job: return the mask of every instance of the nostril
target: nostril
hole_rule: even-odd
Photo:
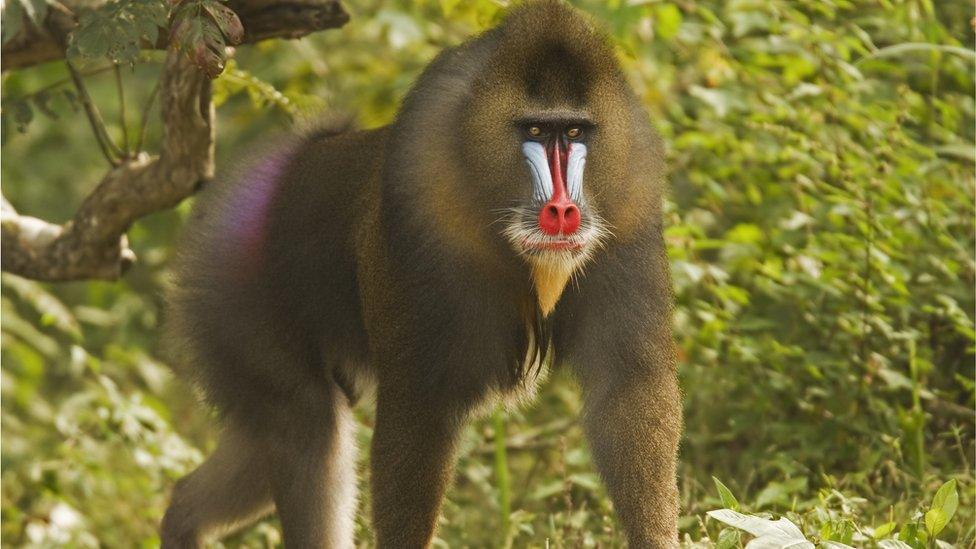
[[[541,209],[539,213],[539,225],[541,230],[548,235],[554,235],[559,233],[562,225],[562,219],[560,215],[560,208],[554,204],[548,204]]]
[[[562,224],[562,232],[566,234],[572,234],[579,228],[581,220],[579,209],[574,205],[570,205],[565,209]]]

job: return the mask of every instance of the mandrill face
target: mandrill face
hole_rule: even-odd
[[[479,77],[461,120],[464,134],[471,137],[459,142],[468,172],[466,192],[480,195],[477,199],[481,209],[492,213],[491,227],[532,270],[543,311],[550,310],[569,278],[609,240],[612,223],[605,214],[614,212],[613,203],[627,199],[626,192],[609,196],[620,183],[631,183],[616,173],[623,168],[614,159],[626,155],[626,143],[617,142],[629,132],[630,120],[618,105],[626,104],[626,85],[614,69],[612,53],[597,41],[539,36],[537,41],[519,41],[521,49],[514,57],[506,49],[506,34],[522,30],[508,28],[505,36],[500,37],[497,56],[508,61],[490,67]],[[594,31],[582,27],[580,37]]]
[[[468,194],[477,196],[482,209],[496,214],[491,226],[531,268],[542,312],[551,311],[571,276],[609,240],[611,227],[616,232],[621,210],[637,211],[645,186],[626,170],[641,167],[640,152],[632,150],[629,138],[638,134],[630,106],[635,104],[614,60],[613,53],[586,25],[568,29],[572,33],[553,37],[542,31],[546,22],[535,22],[534,30],[506,26],[498,38],[493,62],[477,79],[462,114],[462,130],[468,138],[458,142],[470,174],[465,178]]]
[[[479,136],[462,144],[470,169],[471,193],[477,193],[485,211],[493,212],[492,228],[531,269],[541,309],[546,314],[552,310],[567,282],[610,236],[609,224],[601,214],[600,194],[612,186],[602,183],[613,178],[606,134],[613,119],[601,110],[600,102],[589,100],[591,92],[601,89],[580,79],[593,71],[584,70],[578,56],[562,47],[541,55],[543,64],[497,74],[489,74],[495,84],[484,87],[469,111],[470,129],[466,133]]]
[[[604,223],[584,198],[583,188],[588,149],[587,144],[594,129],[594,122],[587,117],[571,111],[536,112],[515,122],[522,139],[519,147],[527,170],[527,176],[520,181],[521,186],[531,188],[531,198],[521,206],[511,209],[503,233],[517,252],[533,263],[567,264],[570,268],[585,260],[602,239],[606,231]]]

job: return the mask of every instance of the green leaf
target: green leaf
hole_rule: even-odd
[[[282,93],[269,83],[262,80],[249,72],[239,69],[235,62],[231,60],[222,75],[214,81],[214,96],[215,104],[220,105],[230,96],[243,91],[247,93],[255,107],[262,107],[269,105],[277,107],[292,117],[298,115],[298,110],[290,98]]]
[[[27,101],[19,100],[14,99],[8,102],[4,107],[4,111],[10,111],[19,132],[23,133],[27,131],[28,126],[33,119],[33,110]]]
[[[717,478],[713,476],[712,478],[720,497],[722,503],[725,507],[733,510],[738,512],[740,504],[739,503],[729,488]]]
[[[976,152],[972,146],[968,144],[948,144],[946,145],[933,147],[933,151],[941,156],[954,158],[970,162],[971,163],[976,163]]]
[[[958,496],[955,479],[951,479],[942,485],[935,494],[931,507],[933,510],[937,509],[942,511],[945,515],[946,523],[954,516],[958,506]]]
[[[654,13],[655,19],[654,24],[657,35],[666,40],[670,39],[677,35],[682,22],[682,15],[678,7],[672,4],[664,4],[655,7]]]
[[[733,528],[723,528],[720,532],[715,545],[715,549],[736,549],[740,544],[741,535],[739,531]]]
[[[64,305],[60,299],[45,289],[43,285],[31,280],[14,276],[4,276],[1,281],[5,291],[9,291],[32,306],[41,317],[41,325],[48,325],[52,326],[76,339],[81,339],[82,333],[78,322],[69,308]]]
[[[948,522],[948,518],[945,512],[942,509],[934,508],[925,513],[924,519],[926,531],[933,537],[937,536],[945,527]]]
[[[461,0],[440,0],[439,3],[442,11],[445,16],[450,16],[451,14],[459,4]]]
[[[931,52],[938,52],[954,54],[964,58],[971,62],[976,60],[976,52],[966,48],[953,46],[925,43],[902,43],[882,48],[867,56],[857,61],[857,63],[872,59],[896,56],[906,53]]]
[[[116,62],[132,64],[137,60],[142,42],[156,42],[159,27],[167,24],[169,17],[168,3],[162,0],[117,0],[111,1],[81,15],[79,25],[71,34],[68,55],[74,57],[97,58],[106,57]]]
[[[771,482],[759,492],[754,503],[757,508],[761,508],[776,505],[788,506],[793,494],[800,493],[806,490],[809,480],[805,477],[797,477],[781,482]]]
[[[19,2],[14,1],[10,1],[5,3],[2,13],[2,19],[3,23],[0,27],[0,41],[5,44],[19,33],[23,26],[24,19],[25,15],[22,7]]]
[[[919,532],[917,523],[911,522],[905,525],[900,531],[897,539],[909,545],[921,545],[920,534],[924,534],[924,532]]]
[[[762,230],[757,225],[748,223],[739,223],[726,234],[726,238],[730,241],[745,244],[753,244],[757,243],[763,238],[764,234]]]
[[[874,529],[873,537],[876,539],[880,539],[888,536],[893,532],[897,525],[895,522],[888,522],[879,526]]]

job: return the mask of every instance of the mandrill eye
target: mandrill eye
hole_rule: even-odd
[[[571,139],[577,139],[583,136],[583,132],[582,128],[574,126],[567,129],[566,132],[566,136]]]
[[[531,137],[538,137],[542,136],[543,132],[542,128],[533,125],[533,126],[528,127],[527,132]]]

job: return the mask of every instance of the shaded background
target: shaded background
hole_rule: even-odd
[[[631,81],[668,145],[671,184],[666,223],[677,301],[675,324],[685,399],[686,428],[681,457],[682,531],[689,545],[712,546],[722,527],[703,513],[722,506],[712,476],[727,484],[747,513],[787,514],[811,538],[874,547],[873,539],[921,528],[936,488],[955,478],[961,503],[939,538],[958,547],[973,547],[974,371],[974,99],[973,4],[960,1],[900,0],[605,2],[575,1],[610,34]],[[2,532],[4,546],[149,547],[159,544],[156,531],[171,485],[213,448],[212,416],[156,356],[162,294],[172,248],[190,204],[139,221],[128,234],[140,260],[121,282],[41,284],[6,275],[2,278]],[[296,126],[304,128],[328,113],[349,113],[367,128],[388,123],[417,73],[441,50],[493,25],[504,9],[499,1],[345,1],[353,19],[345,26],[296,41],[275,41],[242,48],[215,85],[218,114],[217,166],[224,170]],[[444,508],[437,546],[621,546],[623,541],[574,419],[580,404],[573,380],[556,372],[533,406],[506,415],[508,450],[504,465],[495,462],[495,425],[486,419],[467,430],[455,485]],[[15,103],[68,77],[63,64],[57,62],[4,75],[3,192],[19,211],[57,222],[66,221],[106,168],[83,114],[57,97],[31,120],[11,115]],[[147,52],[123,77],[131,111],[148,96],[164,54]],[[109,72],[86,79],[114,135],[121,134],[114,77]],[[281,543],[274,519],[224,542],[227,547],[262,547]],[[371,409],[361,409],[361,486],[366,487]],[[364,490],[356,539],[369,547],[368,496]],[[496,478],[499,464],[510,470],[510,491]],[[732,548],[740,541],[728,531],[718,545]],[[154,118],[147,140],[159,139],[160,127]],[[508,497],[514,512],[503,517],[500,502]]]

